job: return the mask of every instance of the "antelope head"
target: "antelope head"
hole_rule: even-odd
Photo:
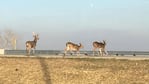
[[[80,48],[84,48],[84,47],[80,42],[79,45],[80,43]]]
[[[35,34],[33,31],[32,33],[35,41],[39,40],[39,34]]]

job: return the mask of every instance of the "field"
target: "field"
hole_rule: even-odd
[[[1,58],[0,56],[0,84],[148,84],[149,82],[149,60],[137,60],[117,59],[109,59],[81,58],[51,58],[31,57],[32,58],[26,57],[6,57],[2,56]]]

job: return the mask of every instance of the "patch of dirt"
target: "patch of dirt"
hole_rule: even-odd
[[[63,59],[61,58],[31,58],[7,57],[1,57],[0,60],[0,84],[145,84],[149,83],[149,60],[133,60],[103,59],[81,58],[76,58],[72,59],[68,58]]]

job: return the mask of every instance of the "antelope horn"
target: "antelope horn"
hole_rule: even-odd
[[[32,32],[33,36],[35,35],[35,32]]]

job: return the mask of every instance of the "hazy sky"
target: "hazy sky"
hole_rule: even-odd
[[[33,40],[32,33],[33,31],[39,33],[40,39],[37,45],[37,49],[56,49],[60,50],[64,49],[66,41],[71,41],[75,43],[81,43],[85,46],[83,50],[92,50],[92,41],[99,41],[106,40],[107,44],[107,50],[149,50],[149,37],[148,39],[149,33],[149,0],[0,0],[0,30],[7,28],[11,29],[17,32],[22,39],[19,40],[18,48],[25,49],[25,40]]]

